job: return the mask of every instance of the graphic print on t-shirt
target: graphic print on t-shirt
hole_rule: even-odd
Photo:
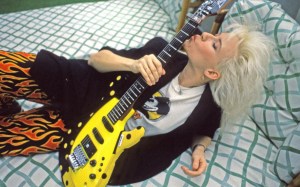
[[[163,115],[167,115],[170,110],[170,101],[168,97],[164,97],[160,92],[156,92],[143,106],[143,110],[140,111],[141,112],[150,120],[156,120],[163,116]],[[135,119],[137,119],[141,116],[140,115],[138,110],[134,115]]]

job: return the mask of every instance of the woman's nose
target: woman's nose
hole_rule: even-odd
[[[202,40],[205,41],[208,39],[215,39],[215,36],[209,33],[205,32],[203,32],[201,36],[202,36]]]

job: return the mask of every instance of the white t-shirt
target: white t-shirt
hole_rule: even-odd
[[[126,125],[125,130],[131,130],[139,126],[145,127],[145,136],[151,136],[159,134],[167,133],[178,127],[183,124],[194,109],[198,103],[205,88],[205,84],[201,86],[190,88],[183,87],[178,84],[178,75],[169,83],[162,88],[156,93],[143,105],[144,112],[138,111],[128,120]]]

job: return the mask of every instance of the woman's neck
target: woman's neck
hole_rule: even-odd
[[[183,71],[179,73],[178,80],[179,85],[184,87],[188,87],[188,88],[200,86],[205,84],[209,81],[208,80],[204,75],[204,74],[194,70],[193,69],[186,66],[183,70]]]

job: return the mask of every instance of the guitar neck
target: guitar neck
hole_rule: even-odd
[[[191,35],[196,29],[198,25],[199,24],[195,22],[191,20],[187,22],[183,27],[176,35],[166,47],[161,51],[157,57],[162,63],[164,67],[170,61],[172,57],[182,46],[185,40],[189,38]]]
[[[113,124],[115,124],[118,120],[123,118],[126,113],[130,110],[135,102],[140,96],[148,86],[143,77],[141,76],[140,76],[123,95],[120,99],[116,106],[108,113],[108,117]],[[157,57],[161,62],[163,66],[163,67],[168,63],[170,62],[172,57],[182,46],[185,40],[189,38],[194,31],[196,30],[198,23],[195,22],[191,20],[190,19],[176,35],[166,47],[159,53]]]

